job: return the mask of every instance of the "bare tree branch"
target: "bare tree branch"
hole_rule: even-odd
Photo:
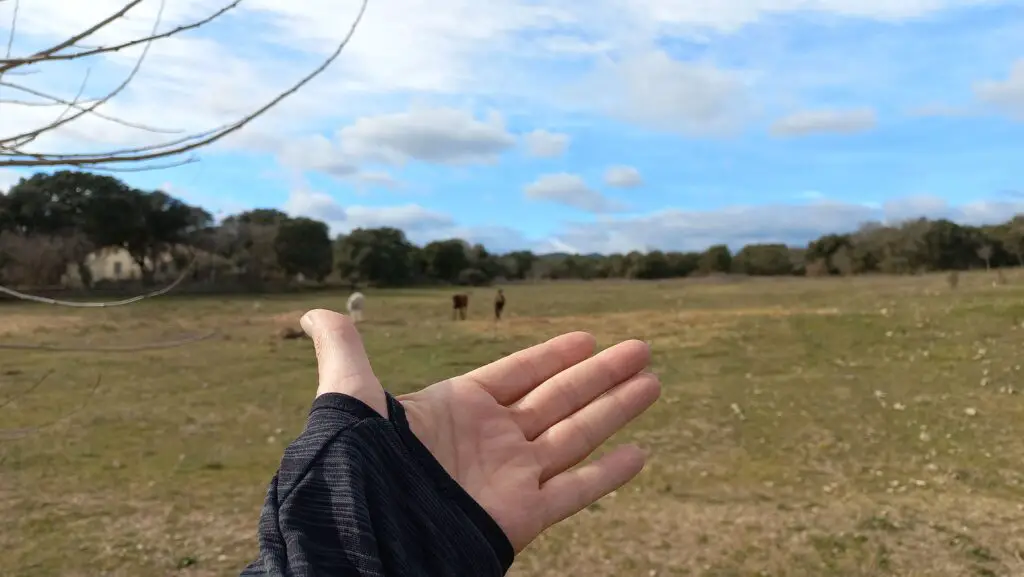
[[[14,39],[16,34],[18,16],[20,5],[20,0],[16,0],[12,9],[12,14],[10,26],[10,31],[6,45],[5,58],[10,58],[12,52]],[[0,79],[2,81],[5,71],[0,70]]]
[[[66,102],[55,101],[51,102],[34,101],[6,98],[0,98],[0,105],[5,104],[10,104],[28,107],[53,107],[65,105],[68,103]],[[0,82],[0,86],[10,86],[16,88],[20,88],[16,86],[5,82]],[[86,100],[83,102],[89,102],[92,100]]]
[[[198,162],[199,158],[194,156],[190,156],[186,158],[157,164],[148,164],[144,166],[124,168],[107,166],[93,166],[89,168],[90,171],[95,172],[121,173],[144,172],[154,170],[158,170],[177,167]]]
[[[201,27],[214,21],[241,4],[242,0],[232,0],[209,16],[164,32],[158,32],[159,18],[151,33],[147,36],[116,44],[81,50],[81,42],[122,17],[142,0],[130,0],[122,9],[87,29],[53,46],[27,57],[0,59],[0,73],[13,72],[24,66],[42,66],[49,62],[75,60],[91,56],[114,52],[143,44],[143,52],[124,82],[105,96],[74,106],[75,112],[55,122],[21,134],[0,138],[0,167],[31,167],[62,166],[92,168],[102,165],[130,163],[144,163],[156,159],[181,156],[213,143],[241,129],[299,90],[320,74],[338,58],[351,39],[367,8],[368,0],[362,0],[358,12],[349,29],[330,54],[312,71],[257,109],[235,121],[207,130],[198,131],[183,137],[149,145],[92,153],[29,152],[23,148],[41,135],[74,121],[86,114],[94,114],[106,120],[111,118],[98,115],[94,110],[117,96],[135,78],[152,43]],[[124,121],[113,120],[140,130],[159,132],[146,127]],[[51,102],[58,99],[36,90],[36,95]],[[147,165],[129,170],[149,170],[155,167]],[[195,160],[192,156],[181,162],[185,164]]]
[[[0,73],[7,69],[43,61],[64,61],[77,59],[100,54],[116,52],[127,48],[177,35],[183,32],[199,28],[213,21],[239,5],[242,0],[235,0],[223,7],[206,18],[186,25],[182,25],[166,32],[151,35],[141,38],[110,46],[100,46],[69,54],[46,54],[40,53],[24,58],[10,58],[9,53],[6,59],[0,61]]]
[[[12,15],[10,27],[10,32],[6,46],[5,55],[5,59],[10,59],[13,47],[13,44],[16,33],[19,9],[20,9],[20,0],[15,0],[15,1],[12,11]],[[8,70],[0,66],[0,77],[2,77],[3,73]]]
[[[36,53],[33,57],[33,62],[44,60],[49,57],[64,49],[72,46],[84,39],[94,34],[122,17],[129,11],[136,6],[140,4],[143,0],[131,0],[118,11],[82,32],[67,39],[49,48]],[[0,67],[1,72],[19,65],[18,64],[6,64]],[[12,26],[11,42],[13,42],[13,28]],[[163,7],[163,3],[161,3],[161,10]]]
[[[81,103],[94,103],[100,99],[91,99],[79,100],[77,104],[62,98],[54,96],[45,92],[18,84],[0,80],[0,87],[6,87],[42,98],[46,98],[49,102],[34,102],[10,100],[0,100],[0,104],[8,103],[32,106],[56,106],[60,105],[73,106],[80,110],[85,110]],[[128,121],[104,114],[93,109],[85,111],[99,118],[128,127],[149,132],[172,134],[184,132],[179,129],[165,129]]]
[[[146,43],[133,68],[122,82],[105,96],[95,101],[85,108],[66,118],[63,115],[53,122],[42,127],[14,136],[0,138],[0,147],[15,151],[32,142],[41,136],[75,120],[109,101],[124,90],[137,75],[151,47],[151,43]],[[153,27],[153,34],[157,30],[162,19],[164,9],[166,4],[166,0],[160,0],[160,6]],[[20,153],[32,157],[38,162],[45,155]],[[142,0],[133,0],[133,6]],[[4,161],[0,161],[2,167]],[[88,34],[96,32],[94,30]]]

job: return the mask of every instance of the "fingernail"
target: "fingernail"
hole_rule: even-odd
[[[312,325],[312,321],[308,312],[300,318],[300,325],[302,329],[308,333],[312,331],[313,326]]]

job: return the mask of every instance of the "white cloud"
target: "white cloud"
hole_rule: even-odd
[[[302,216],[317,219],[330,224],[345,222],[349,217],[348,212],[330,196],[324,193],[305,189],[298,189],[291,192],[283,208],[286,213],[295,216]]]
[[[28,176],[23,173],[7,168],[0,168],[0,193],[5,193],[19,181],[23,177]]]
[[[980,100],[1004,112],[1013,118],[1024,121],[1024,57],[1013,65],[1006,79],[1002,80],[991,80],[978,83],[975,87],[975,92]]]
[[[524,138],[527,147],[527,151],[531,156],[541,158],[551,158],[560,156],[564,154],[568,147],[570,142],[570,136],[566,134],[556,133],[538,129],[526,134]]]
[[[506,130],[503,118],[495,111],[484,121],[478,120],[470,113],[460,110],[445,108],[419,108],[406,112],[359,118],[355,123],[341,129],[338,134],[341,154],[360,160],[400,165],[412,160],[441,164],[458,165],[495,163],[501,154],[516,145],[516,137]]]
[[[814,12],[890,21],[916,17],[952,7],[977,5],[985,0],[725,0],[689,2],[674,0],[597,0],[590,2],[499,0],[483,3],[473,0],[374,0],[343,55],[326,73],[242,133],[229,138],[219,146],[263,149],[271,140],[309,132],[318,121],[346,121],[405,108],[411,97],[436,101],[480,97],[575,109],[586,105],[647,126],[691,133],[714,133],[737,126],[750,110],[744,90],[751,80],[747,72],[721,71],[710,61],[678,62],[651,48],[666,37],[702,42],[708,32],[731,32],[766,17],[797,12]],[[210,129],[255,107],[305,73],[344,35],[356,14],[358,3],[323,0],[246,0],[216,25],[153,44],[142,73],[122,95],[103,107],[104,112],[147,123],[186,130]],[[15,54],[23,54],[79,31],[83,22],[95,22],[123,6],[122,0],[79,2],[36,0],[21,3]],[[105,144],[150,144],[155,136],[93,118],[40,141],[34,148],[80,149]],[[100,46],[147,33],[161,2],[150,0],[133,9],[129,16],[89,40]],[[97,94],[120,81],[140,47],[93,59],[88,94]],[[41,88],[57,89],[65,97],[73,95],[84,71],[83,66],[46,65],[34,76],[17,79]],[[197,0],[175,0],[164,7],[162,30],[205,17],[220,6]],[[553,97],[552,79],[568,86],[579,80],[565,62],[587,62],[596,57],[599,63],[572,104]],[[5,132],[13,132],[53,117],[54,110],[5,105]],[[8,32],[12,2],[0,5],[0,34]]]
[[[729,134],[760,113],[768,94],[792,79],[765,75],[766,57],[740,50],[740,56],[707,40],[772,16],[809,12],[895,22],[985,0],[658,0],[571,2],[564,0],[435,0],[374,0],[348,49],[326,73],[263,118],[212,148],[281,153],[281,161],[366,185],[395,186],[395,179],[381,167],[417,161],[451,165],[492,164],[518,143],[497,112],[481,119],[466,110],[515,109],[550,120],[525,126],[563,126],[562,114],[600,113],[647,128],[699,136]],[[122,95],[101,109],[107,114],[136,122],[192,131],[217,126],[262,103],[310,69],[347,30],[358,3],[321,0],[247,0],[218,26],[154,44],[142,73]],[[124,0],[35,0],[21,3],[17,55],[70,35],[122,6]],[[33,148],[79,152],[101,146],[145,145],[159,136],[88,117],[33,144]],[[978,98],[1014,114],[1021,114],[1022,63],[1006,79],[977,85]],[[123,78],[138,48],[89,61],[93,69],[86,95],[100,94]],[[44,66],[37,75],[5,78],[73,96],[85,67]],[[127,19],[87,43],[106,44],[145,33],[160,2],[148,0]],[[61,109],[0,105],[5,135],[51,120]],[[166,4],[163,30],[209,14],[219,6],[197,0],[175,0]],[[796,117],[782,124],[789,131],[852,130],[849,118]],[[607,199],[580,180],[560,190],[578,206],[608,211]],[[683,62],[654,47],[683,39],[701,56]],[[334,210],[314,192],[289,201],[313,212]],[[0,1],[0,38],[5,36],[13,3]],[[624,228],[607,233],[626,245],[637,235]],[[372,209],[364,218],[398,219],[401,214]],[[826,72],[837,82],[851,82],[841,66]],[[437,230],[460,230],[456,224],[438,225]],[[346,224],[356,219],[338,206]],[[4,98],[20,96],[4,89]]]
[[[588,186],[581,176],[565,173],[555,173],[540,176],[533,182],[524,187],[524,194],[528,199],[552,202],[590,212],[599,213],[610,212],[622,209],[621,205]]]
[[[724,70],[709,64],[676,60],[662,51],[644,50],[631,52],[617,60],[608,58],[601,60],[594,70],[570,93],[582,108],[603,112],[647,128],[691,135],[715,135],[728,134],[740,127],[752,110],[747,88],[750,78],[744,72]]]
[[[335,144],[322,135],[316,134],[305,138],[287,141],[282,144],[278,154],[282,163],[290,167],[320,171],[333,176],[343,178],[353,176],[360,170],[355,160],[344,156]]]
[[[869,221],[896,222],[916,217],[946,218],[966,224],[986,224],[1005,220],[1011,215],[1024,211],[1024,201],[980,201],[958,205],[930,196],[917,196],[890,201],[879,206],[820,200],[804,204],[757,206],[735,206],[705,211],[673,209],[664,210],[637,217],[601,219],[595,222],[572,224],[551,240],[564,250],[581,253],[599,252],[604,253],[654,249],[675,250],[702,250],[714,244],[725,243],[735,248],[749,243],[780,242],[801,245],[824,234],[853,231],[861,224]]]
[[[401,229],[408,234],[428,230],[451,227],[455,224],[454,219],[449,215],[414,204],[396,206],[376,207],[355,206],[347,208],[348,220],[347,224],[349,228],[363,227],[368,228],[389,226]]]
[[[505,226],[489,225],[472,227],[459,225],[451,215],[414,204],[383,206],[366,206],[356,205],[344,207],[327,194],[300,188],[292,191],[282,209],[290,214],[310,217],[326,222],[330,227],[333,234],[342,234],[358,228],[394,227],[402,230],[411,241],[420,245],[439,239],[458,238],[474,243],[482,243],[490,250],[502,252],[518,249],[532,245],[521,232]]]
[[[361,188],[371,187],[398,188],[401,183],[386,171],[361,169],[359,160],[343,153],[339,147],[322,135],[316,134],[308,137],[280,142],[277,148],[279,161],[286,167],[299,171],[306,170],[317,171],[334,177],[342,181],[354,184]]]
[[[689,29],[709,29],[721,32],[733,32],[762,18],[793,12],[814,12],[871,19],[881,21],[900,21],[922,16],[944,9],[996,2],[989,0],[707,0],[688,2],[676,0],[635,0],[630,3],[634,10],[648,13],[650,19],[661,24],[662,28]]]
[[[458,224],[450,215],[415,204],[391,206],[350,206],[343,208],[329,195],[308,191],[293,191],[284,209],[293,214],[300,214],[328,222],[335,234],[361,227],[393,226],[404,230],[412,241],[420,245],[438,239],[459,238],[482,243],[491,250],[499,252],[527,248],[541,252],[609,253],[636,250],[702,250],[714,244],[725,243],[734,248],[750,243],[775,242],[802,245],[824,234],[853,231],[863,223],[871,221],[894,223],[916,217],[945,218],[961,223],[978,225],[1002,221],[1010,215],[1024,212],[1024,200],[985,200],[955,205],[936,197],[925,195],[896,199],[879,205],[820,200],[788,205],[752,206],[732,206],[709,210],[667,209],[640,216],[614,218],[602,217],[595,221],[568,225],[560,233],[540,241],[529,239],[520,232],[504,226],[485,226],[469,227]]]
[[[639,186],[643,183],[643,179],[640,173],[635,167],[622,165],[608,167],[604,176],[605,183],[609,186],[620,188],[631,188]]]
[[[877,123],[877,116],[874,110],[866,108],[840,110],[833,109],[808,110],[797,112],[776,121],[771,128],[771,133],[778,136],[803,136],[822,133],[853,134],[866,131],[875,127]]]
[[[447,108],[415,108],[406,112],[363,117],[340,129],[333,140],[320,134],[281,142],[277,148],[278,157],[285,166],[293,169],[318,171],[359,184],[395,188],[399,183],[390,173],[376,169],[363,169],[364,166],[377,164],[399,166],[414,161],[453,166],[496,163],[504,152],[514,147],[517,141],[516,137],[507,131],[501,115],[493,112],[484,120],[479,120],[467,111]]]
[[[451,216],[414,204],[409,204],[396,206],[370,207],[357,205],[344,207],[328,194],[303,187],[292,190],[282,209],[289,214],[317,219],[329,224],[333,232],[346,232],[355,228],[396,227],[407,232],[452,227],[455,223]]]

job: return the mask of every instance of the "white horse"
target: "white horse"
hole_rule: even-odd
[[[353,320],[355,322],[360,322],[363,318],[363,310],[365,302],[365,296],[360,292],[353,292],[347,300],[346,307],[349,315]]]

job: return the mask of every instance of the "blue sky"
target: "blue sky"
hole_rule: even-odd
[[[1024,4],[991,0],[721,0],[713,9],[670,0],[569,2],[565,0],[499,0],[487,6],[465,0],[439,0],[427,7],[411,0],[373,0],[347,51],[322,77],[246,130],[202,152],[200,162],[176,168],[121,175],[139,187],[160,187],[222,215],[250,207],[274,207],[323,219],[338,233],[358,226],[399,225],[417,242],[457,235],[494,248],[609,252],[651,248],[698,249],[713,243],[803,242],[822,233],[855,228],[862,221],[940,215],[971,223],[1005,220],[1023,208],[1024,167]],[[139,121],[196,130],[213,126],[260,102],[316,62],[353,18],[354,2],[246,0],[241,9],[200,32],[155,45],[141,75],[122,98],[103,110]],[[36,49],[109,11],[112,0],[72,9],[55,0],[24,3],[15,52]],[[81,126],[39,143],[40,148],[95,150],[148,142],[156,136],[86,118]],[[215,8],[197,0],[168,0],[164,28],[190,20]],[[73,66],[37,74],[36,87],[74,93]],[[131,63],[130,54],[91,63],[97,83],[113,82]],[[0,104],[4,124],[39,122],[38,110]],[[142,12],[102,41],[127,37],[152,24]],[[19,173],[7,169],[1,181],[9,183]]]

